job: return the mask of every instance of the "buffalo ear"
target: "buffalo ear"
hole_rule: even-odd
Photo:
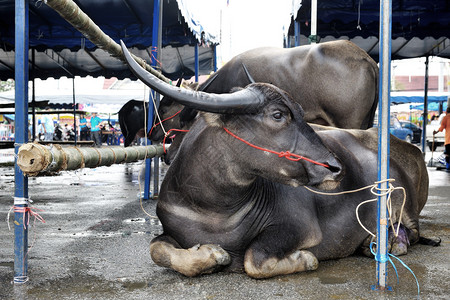
[[[198,112],[197,110],[187,107],[185,107],[181,112],[179,116],[180,118],[180,126],[181,128],[185,127],[186,123],[187,123],[193,120],[196,116]]]
[[[165,97],[165,95],[161,100],[161,104],[165,106],[169,106],[173,104],[173,99],[169,97]],[[180,87],[182,83],[183,79],[184,72],[181,77],[178,80],[176,84],[177,87]]]
[[[244,63],[242,63],[242,66],[246,75],[248,80],[249,80],[250,83],[255,83],[255,82],[254,78],[250,75],[250,73]]]
[[[198,91],[206,91],[209,86],[215,81],[218,76],[218,73],[216,72],[210,76],[201,86],[200,84]]]

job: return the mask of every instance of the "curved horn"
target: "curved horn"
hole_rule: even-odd
[[[250,112],[252,108],[256,108],[264,102],[264,98],[263,94],[254,89],[245,89],[229,94],[210,94],[199,91],[193,91],[172,86],[164,82],[145,70],[132,58],[123,41],[121,41],[121,46],[128,65],[134,74],[147,85],[159,93],[166,96],[171,97],[176,101],[186,106],[203,111],[215,113],[235,113]]]

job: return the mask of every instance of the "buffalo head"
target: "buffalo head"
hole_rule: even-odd
[[[201,151],[208,148],[208,144],[214,143],[218,152],[217,156],[235,166],[226,174],[245,176],[250,179],[255,176],[259,176],[272,180],[294,186],[303,185],[310,185],[322,188],[334,188],[342,175],[341,164],[324,144],[320,138],[303,119],[303,111],[299,104],[295,103],[286,92],[270,84],[259,83],[251,84],[244,88],[228,94],[210,94],[199,91],[194,91],[168,85],[143,69],[134,61],[123,43],[122,47],[126,60],[134,74],[147,85],[161,94],[185,106],[204,112],[201,124],[197,126],[197,121],[189,135],[197,137],[194,151]],[[293,161],[284,157],[287,152],[297,154],[305,158],[298,161]]]

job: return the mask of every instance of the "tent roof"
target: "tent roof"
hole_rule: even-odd
[[[87,76],[85,75],[125,78],[134,77],[125,65],[94,45],[53,10],[42,1],[30,1],[29,8],[29,47],[36,50],[35,55],[36,72],[30,72],[30,79],[34,75],[38,78],[44,79],[50,77],[58,78],[62,76]],[[149,61],[152,54],[152,37],[153,1],[143,0],[75,0],[79,7],[108,35],[117,43],[121,38],[132,52]],[[179,6],[176,0],[163,0],[162,47],[162,71],[166,77],[175,78],[184,73],[186,77],[191,77],[194,73],[194,51],[193,47],[198,41],[195,37],[199,37],[204,45],[217,43],[216,35],[205,31],[203,27],[188,25],[200,22],[191,18],[186,23],[183,17],[189,10],[189,6],[183,3]],[[0,80],[14,78],[14,47],[15,39],[14,0],[0,0]],[[213,68],[213,52],[211,47],[200,47],[199,51],[200,67],[200,74],[208,74]],[[30,49],[30,64],[32,58]]]
[[[422,92],[391,92],[391,102],[394,103],[423,103],[424,101],[424,93]],[[447,102],[450,97],[450,93],[429,92],[427,96],[428,100],[429,103],[434,102]]]
[[[431,55],[450,58],[450,2],[446,0],[416,0],[412,1],[392,0],[392,59],[412,58]],[[346,39],[350,40],[366,51],[378,62],[379,52],[378,38],[379,34],[379,22],[380,0],[375,0],[318,0],[317,16],[318,20],[317,34],[321,42],[339,39]],[[301,35],[300,44],[309,44],[311,16],[311,0],[296,0],[294,6],[294,17],[300,24],[300,31]],[[289,35],[294,36],[294,27],[292,21],[289,30]],[[301,7],[297,9],[299,5],[301,1]]]

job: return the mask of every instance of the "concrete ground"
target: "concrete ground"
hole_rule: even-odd
[[[254,280],[243,274],[220,273],[194,278],[187,278],[172,271],[156,266],[151,260],[149,254],[149,241],[161,232],[161,225],[154,216],[156,200],[142,201],[142,209],[139,200],[139,173],[142,168],[141,162],[62,173],[54,177],[29,178],[29,196],[34,201],[33,206],[39,209],[45,223],[34,221],[29,233],[28,273],[29,281],[24,284],[12,284],[14,260],[14,232],[8,230],[6,219],[9,210],[13,203],[14,185],[13,167],[0,167],[0,299],[227,299],[417,299],[418,289],[413,275],[399,263],[395,262],[399,276],[398,282],[394,270],[390,266],[388,283],[394,291],[388,292],[373,291],[370,286],[376,283],[375,260],[361,256],[354,256],[343,259],[320,262],[319,270],[264,280]],[[400,257],[417,276],[420,287],[420,299],[450,299],[450,172],[428,168],[430,179],[429,200],[421,214],[421,234],[427,237],[443,239],[440,247],[417,245],[410,248],[408,255]]]

